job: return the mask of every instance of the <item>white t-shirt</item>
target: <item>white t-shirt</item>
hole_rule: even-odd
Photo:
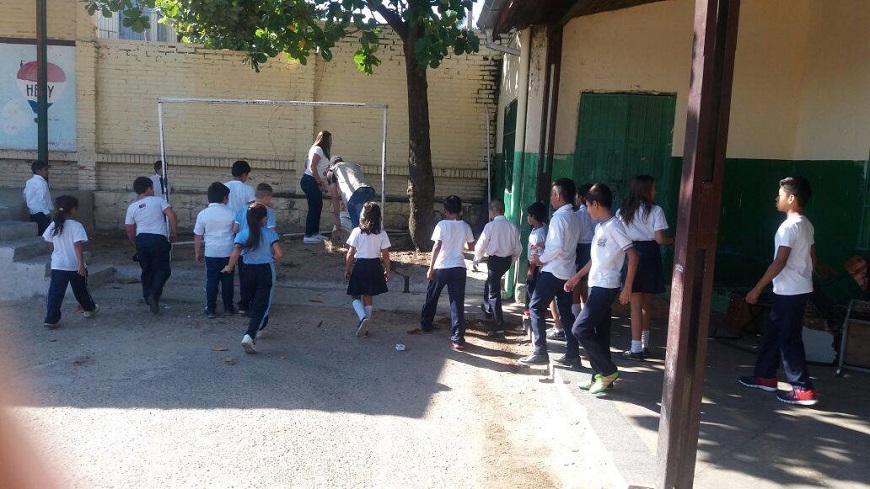
[[[165,181],[160,175],[156,173],[150,177],[152,182],[154,191],[154,196],[166,199],[166,190],[163,185],[162,181]]]
[[[431,239],[434,241],[442,241],[441,251],[435,261],[435,269],[444,269],[461,267],[466,268],[463,256],[463,249],[466,243],[470,243],[474,241],[473,233],[469,225],[465,221],[444,219],[437,223]]]
[[[655,240],[655,232],[668,229],[668,225],[662,208],[657,205],[653,205],[648,215],[642,206],[637,210],[631,224],[626,224],[617,210],[617,214],[624,226],[628,237],[633,241],[651,241]]]
[[[591,266],[588,281],[588,286],[612,289],[620,288],[621,271],[625,256],[625,251],[633,246],[632,240],[627,236],[625,228],[620,220],[614,216],[606,222],[599,224],[596,228],[591,247]]]
[[[146,233],[151,234],[168,235],[167,227],[164,215],[164,210],[171,207],[164,199],[153,196],[148,196],[133,202],[129,205],[126,213],[125,222],[126,225],[136,225],[136,235]]]
[[[529,261],[534,257],[538,257],[543,251],[545,245],[548,228],[548,224],[543,224],[540,228],[534,229],[530,232],[528,242],[527,257]]]
[[[205,243],[205,256],[212,258],[225,258],[231,255],[234,247],[233,240],[234,236],[233,229],[235,220],[233,214],[226,205],[218,203],[210,203],[208,207],[199,212],[195,222],[194,233],[199,236],[203,236]]]
[[[33,176],[26,182],[23,193],[24,198],[30,214],[36,214],[41,212],[48,216],[54,208],[48,183],[42,175],[33,174]]]
[[[312,160],[315,154],[319,155],[320,159],[317,163],[317,167],[314,171],[318,171],[322,177],[329,164],[329,160],[321,147],[315,144],[309,150],[305,166],[305,174],[313,176],[311,165]]]
[[[359,259],[365,259],[380,258],[382,250],[390,248],[391,244],[386,231],[381,230],[379,234],[369,234],[363,233],[359,227],[353,229],[346,243],[356,249],[355,257]]]
[[[224,183],[230,190],[228,198],[227,206],[234,215],[240,209],[249,203],[255,200],[255,192],[253,187],[238,180],[232,180]]]
[[[42,235],[45,241],[52,243],[54,247],[51,257],[51,269],[55,270],[72,271],[78,271],[78,261],[75,254],[74,242],[87,242],[88,238],[84,226],[76,220],[66,219],[63,225],[63,231],[56,236],[52,236],[55,228],[55,222],[51,223]]]
[[[809,293],[813,291],[812,275],[813,269],[811,254],[811,248],[814,243],[814,228],[810,221],[804,215],[796,215],[787,218],[779,227],[775,235],[775,242],[774,257],[780,246],[792,248],[784,269],[773,279],[773,292],[778,295],[796,295]]]
[[[588,244],[592,242],[595,230],[595,225],[587,209],[586,205],[581,205],[575,212],[575,214],[578,218],[580,222],[580,231],[579,244]]]
[[[372,187],[369,181],[357,163],[339,162],[332,167],[335,175],[337,185],[345,205],[350,200],[356,190],[363,187]]]
[[[560,280],[566,280],[573,276],[576,271],[576,249],[580,233],[580,223],[571,206],[566,203],[554,212],[549,225],[544,252],[538,257],[543,264],[542,271],[550,273]]]

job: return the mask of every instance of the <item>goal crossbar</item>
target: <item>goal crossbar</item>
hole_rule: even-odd
[[[381,208],[382,216],[385,216],[385,185],[386,163],[386,148],[388,124],[388,104],[383,104],[352,102],[331,102],[247,99],[228,99],[193,97],[161,97],[157,99],[160,147],[163,175],[167,176],[167,161],[165,147],[165,138],[163,108],[163,104],[175,104],[198,103],[237,105],[272,106],[294,106],[378,109],[383,110],[383,126],[381,146]],[[170,185],[164,189],[167,202],[170,198]]]

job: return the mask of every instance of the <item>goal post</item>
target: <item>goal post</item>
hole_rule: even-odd
[[[164,104],[195,104],[199,103],[221,105],[279,106],[320,107],[377,109],[383,110],[383,118],[381,144],[381,201],[382,223],[385,215],[386,158],[388,125],[388,104],[381,104],[354,102],[326,102],[282,100],[238,99],[230,99],[195,97],[159,97],[157,101],[160,147],[163,175],[167,176],[168,163],[166,153],[164,122]],[[170,201],[170,190],[171,186],[167,185],[165,189],[167,202]]]

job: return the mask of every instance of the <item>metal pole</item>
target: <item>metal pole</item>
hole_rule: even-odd
[[[169,181],[167,171],[167,162],[165,150],[165,136],[164,132],[163,109],[162,101],[158,100],[158,121],[160,144],[160,150],[163,176],[165,184],[163,189],[166,201],[170,203],[170,198]]]
[[[385,104],[384,109],[383,118],[382,153],[381,164],[381,202],[382,224],[382,228],[386,228],[385,211],[385,182],[386,162],[387,140],[388,116],[388,108]]]
[[[48,96],[47,73],[47,11],[46,0],[36,0],[36,36],[37,80],[37,104],[38,154],[37,158],[42,161],[48,162]]]
[[[487,196],[486,194],[487,208],[491,201],[491,155],[490,124],[490,114],[488,105],[484,105],[486,118],[486,150],[487,172]]]

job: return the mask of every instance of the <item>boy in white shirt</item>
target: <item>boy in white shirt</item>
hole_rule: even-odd
[[[777,210],[786,214],[786,219],[777,230],[775,237],[775,258],[765,273],[745,299],[748,304],[756,304],[760,294],[769,283],[773,282],[773,302],[767,321],[753,376],[741,376],[738,381],[745,386],[772,392],[777,391],[778,383],[776,375],[781,357],[788,382],[792,385],[791,391],[779,391],[776,398],[788,404],[815,405],[818,400],[807,369],[804,346],[802,339],[803,317],[806,303],[813,290],[812,276],[816,260],[813,224],[803,215],[803,210],[811,195],[810,183],[803,177],[798,176],[781,179],[776,204]]]
[[[167,201],[167,181],[163,173],[163,163],[161,159],[154,162],[154,168],[155,174],[150,177],[154,190],[154,195]]]
[[[133,183],[133,188],[138,196],[128,207],[125,219],[125,231],[130,241],[136,247],[139,263],[142,270],[141,277],[143,296],[153,314],[159,314],[159,300],[162,294],[164,285],[171,275],[170,255],[172,242],[177,241],[177,217],[171,206],[165,200],[155,196],[152,181],[147,177],[137,177]],[[166,220],[169,220],[169,229],[167,234]]]
[[[434,244],[427,276],[428,282],[426,298],[421,313],[420,328],[410,330],[409,334],[430,333],[433,329],[433,322],[440,294],[446,285],[448,290],[451,313],[451,343],[454,350],[463,351],[465,347],[464,330],[464,308],[466,277],[466,268],[463,256],[463,249],[466,244],[469,250],[474,248],[474,238],[470,226],[462,220],[462,204],[459,196],[451,195],[444,199],[446,219],[439,221],[434,229],[432,237]]]
[[[479,263],[484,254],[488,256],[487,263],[487,277],[484,287],[484,301],[480,307],[487,318],[495,318],[495,323],[492,330],[486,335],[491,338],[500,339],[505,339],[503,314],[501,296],[501,280],[512,264],[520,256],[522,248],[517,227],[504,216],[504,203],[496,198],[489,203],[489,216],[491,221],[486,224],[475,247],[474,263]]]
[[[251,171],[250,165],[245,160],[238,160],[231,166],[231,173],[234,179],[224,183],[230,190],[227,206],[234,215],[243,207],[249,204],[255,200],[255,192],[253,187],[245,183],[248,179]]]
[[[213,182],[208,189],[209,206],[198,213],[194,228],[194,246],[195,256],[198,263],[205,263],[206,275],[206,301],[204,315],[210,319],[215,317],[217,293],[220,287],[225,314],[233,314],[237,312],[233,303],[234,287],[234,278],[233,273],[221,273],[222,269],[227,266],[234,247],[234,216],[226,205],[230,191],[225,185],[219,182]],[[203,255],[203,241],[205,245],[205,254]]]
[[[30,221],[38,224],[38,234],[42,235],[52,221],[51,216],[54,208],[47,180],[49,173],[49,167],[47,163],[43,161],[36,160],[31,164],[31,168],[33,175],[26,183],[23,191],[23,195],[30,215]]]
[[[586,303],[573,325],[571,332],[584,348],[589,358],[593,373],[591,381],[579,387],[595,395],[608,389],[619,376],[617,366],[612,362],[610,348],[612,303],[618,296],[621,304],[626,304],[630,301],[633,281],[637,270],[638,256],[621,222],[614,215],[612,210],[613,200],[612,192],[605,184],[599,183],[592,186],[585,198],[590,217],[599,223],[596,227],[592,242],[590,261],[565,283],[565,290],[570,291],[577,285],[582,277],[588,274],[589,295]],[[627,256],[627,271],[625,283],[620,293],[621,269]]]

